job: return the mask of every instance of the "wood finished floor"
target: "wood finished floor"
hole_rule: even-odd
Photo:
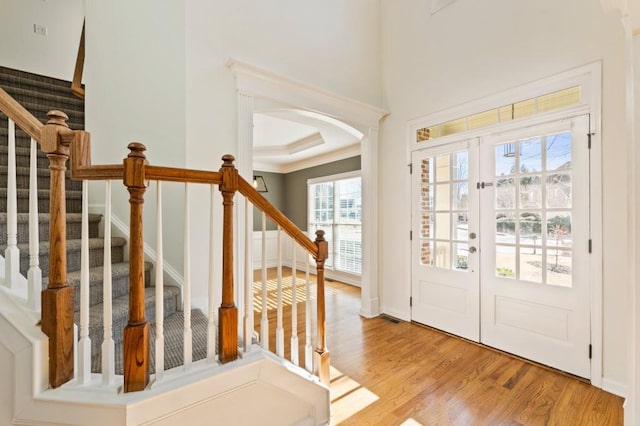
[[[327,341],[331,356],[332,371],[331,378],[332,424],[337,425],[507,425],[623,425],[622,399],[574,378],[423,326],[401,321],[396,324],[380,317],[369,319],[359,317],[360,293],[359,288],[336,282],[327,282]],[[300,341],[300,359],[303,364],[304,326],[304,303],[298,303],[298,333]],[[290,354],[291,306],[284,308],[285,340],[285,353]],[[271,350],[275,348],[276,312],[269,310]],[[259,330],[260,313],[256,313],[256,329]]]

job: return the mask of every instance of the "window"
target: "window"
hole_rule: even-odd
[[[362,262],[361,237],[362,231],[361,221],[362,206],[361,183],[360,171],[308,180],[308,200],[309,204],[308,223],[308,231],[313,240],[317,229],[325,230],[325,238],[328,242],[329,250],[329,257],[325,264],[326,268],[353,274],[360,275],[362,270],[361,266]]]
[[[533,98],[513,103],[465,117],[452,120],[428,127],[421,128],[416,130],[416,143],[422,143],[436,138],[490,126],[505,122],[527,117],[537,114],[555,110],[579,104],[583,98],[580,85],[569,88],[557,91]]]

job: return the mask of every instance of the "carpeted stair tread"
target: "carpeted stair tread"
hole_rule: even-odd
[[[81,238],[81,213],[68,213],[67,218],[67,238],[68,240]],[[29,239],[29,213],[17,213],[18,243],[28,243]],[[38,214],[39,236],[39,241],[48,241],[49,237],[49,224],[50,216],[47,212]],[[98,214],[88,214],[89,226],[89,237],[98,237],[99,230],[99,226],[102,216]],[[0,245],[6,244],[7,240],[7,213],[0,213]]]
[[[123,331],[128,321],[129,296],[128,294],[112,300],[112,323],[113,339],[115,343],[120,343],[123,339]],[[92,353],[96,353],[99,349],[104,335],[103,322],[103,303],[90,306],[89,319],[89,335],[92,341]],[[177,305],[180,289],[176,287],[164,286],[164,308],[165,316],[169,316],[177,311]],[[151,323],[155,322],[155,287],[145,287],[145,309],[147,321]],[[80,313],[78,310],[75,314],[75,323],[80,325]]]
[[[16,166],[16,184],[18,188],[29,188],[30,184],[30,167],[20,166]],[[50,170],[47,168],[37,168],[37,188],[48,189],[50,185]],[[82,182],[77,180],[70,180],[70,171],[68,168],[65,172],[65,178],[66,190],[82,191]],[[7,186],[8,172],[8,165],[0,165],[0,186],[5,187]]]
[[[95,267],[104,265],[104,238],[89,238],[89,267]],[[73,271],[79,270],[81,265],[81,240],[67,240],[67,271]],[[126,242],[125,238],[116,237],[111,238],[111,250],[112,262],[120,263],[124,261],[124,246]],[[43,241],[39,243],[39,264],[43,277],[48,276],[49,270],[49,241]],[[20,251],[20,271],[25,277],[29,268],[29,254],[28,243],[22,243],[17,245]],[[4,250],[5,246],[0,246],[0,250]]]
[[[57,79],[28,73],[4,67],[0,67],[0,87],[16,87],[45,92],[52,92],[64,96],[73,96],[71,93],[71,83],[67,81]]]
[[[48,121],[47,113],[53,109],[61,110],[69,117],[67,124],[70,128],[76,130],[84,128],[84,112],[55,107],[27,101],[17,98],[21,105],[29,111],[33,115],[43,123]]]
[[[78,190],[66,190],[66,208],[68,212],[80,212],[82,203],[82,191]],[[49,197],[50,193],[49,189],[38,189],[38,210],[42,213],[49,213]],[[28,211],[29,199],[29,189],[19,188],[17,190],[18,211],[23,212]],[[6,211],[7,189],[0,187],[0,211]]]
[[[23,165],[30,164],[30,148],[16,145],[16,164]],[[37,169],[44,169],[49,167],[49,160],[44,153],[38,150],[37,163]],[[0,165],[4,166],[8,166],[8,146],[0,144]],[[0,139],[3,137],[0,133]]]
[[[67,110],[82,112],[84,111],[84,101],[74,96],[60,95],[33,90],[37,88],[29,88],[7,85],[2,85],[5,91],[14,98],[24,99],[28,102],[46,102],[47,105],[58,105],[57,109],[67,112]]]
[[[129,288],[129,262],[120,262],[111,264],[112,278],[111,277],[112,295],[112,299],[128,294]],[[89,303],[91,306],[103,303],[104,296],[103,281],[103,266],[89,268],[89,284],[90,288],[89,295]],[[67,274],[67,284],[75,288],[74,311],[80,310],[80,300],[79,296],[81,280],[81,271],[72,271]],[[151,276],[150,275],[153,265],[149,262],[145,262],[145,282],[149,282]],[[43,290],[48,285],[48,277],[43,277]]]
[[[165,342],[164,349],[164,369],[167,370],[183,365],[184,354],[183,353],[184,319],[183,312],[179,311],[168,316],[164,319],[163,326]],[[191,314],[192,340],[192,360],[193,362],[206,358],[207,352],[207,341],[208,319],[200,309],[192,309]],[[155,373],[155,337],[156,325],[152,323],[150,329],[150,374]],[[115,344],[115,370],[116,374],[123,374],[123,346],[122,342]],[[96,373],[101,371],[101,353],[92,352],[92,372]]]

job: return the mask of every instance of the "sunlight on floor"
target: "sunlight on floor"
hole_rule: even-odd
[[[379,397],[361,385],[332,366],[330,372],[330,376],[332,424],[336,425],[365,408],[379,399]],[[413,425],[409,422],[408,425]]]
[[[400,426],[424,426],[423,424],[411,418],[407,419],[407,420],[400,424]]]

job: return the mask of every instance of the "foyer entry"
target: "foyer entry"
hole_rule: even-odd
[[[585,378],[590,377],[590,283],[588,274],[590,258],[588,115],[434,147],[412,152],[412,320],[464,337]]]

